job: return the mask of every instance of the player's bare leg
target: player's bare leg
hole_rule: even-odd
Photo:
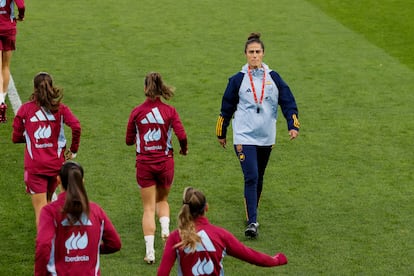
[[[163,188],[159,187],[157,188],[156,205],[156,210],[159,221],[161,225],[161,237],[164,241],[165,242],[169,235],[170,211],[168,200],[168,196],[170,191],[170,188]]]
[[[46,205],[47,205],[47,202],[46,193],[36,193],[38,194],[33,194],[31,195],[33,208],[34,208],[36,224],[36,227],[38,227],[40,214],[41,209]]]
[[[143,207],[142,227],[146,246],[146,255],[144,259],[148,264],[154,264],[155,260],[154,239],[156,227],[155,222],[156,198],[156,185],[149,187],[140,189]]]
[[[0,76],[0,90],[1,88],[0,95],[0,123],[5,123],[7,120],[6,116],[7,110],[6,100],[7,91],[10,79],[10,64],[12,53],[12,51],[0,51],[2,57],[0,61],[0,66],[2,70]]]

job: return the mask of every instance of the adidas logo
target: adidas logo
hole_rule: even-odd
[[[92,224],[92,223],[88,217],[87,217],[85,213],[82,213],[81,218],[80,216],[80,221],[75,222],[73,225],[78,226],[82,225],[87,226],[91,226]],[[61,223],[62,226],[72,226],[72,225],[66,217]]]
[[[48,121],[55,121],[55,116],[54,118],[53,114],[48,111],[47,111],[43,108],[42,108],[36,112],[34,116],[30,118],[30,122]]]
[[[252,91],[249,87],[246,91],[246,93],[252,93]]]
[[[78,231],[78,234],[72,233],[72,235],[66,240],[65,245],[65,246],[67,250],[67,254],[69,254],[70,250],[75,250],[84,249],[87,247],[88,243],[88,237],[86,231],[82,236]]]
[[[195,251],[198,252],[205,252],[203,251],[212,252],[216,252],[214,245],[208,235],[204,230],[202,230],[197,233],[200,237],[201,239],[201,243],[198,243],[197,242]],[[188,254],[190,254],[192,251],[188,248],[184,248],[184,252]]]
[[[143,124],[155,123],[160,124],[164,124],[164,121],[157,107],[152,109],[152,112],[150,112],[146,114],[146,118],[142,119],[141,122]]]

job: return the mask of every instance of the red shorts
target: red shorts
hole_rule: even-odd
[[[173,181],[174,175],[174,158],[168,158],[167,160],[160,163],[153,164],[143,163],[137,162],[136,166],[136,179],[138,184],[141,188],[145,188],[153,186],[167,188],[171,187]]]
[[[24,175],[24,180],[26,184],[26,192],[31,194],[46,193],[54,193],[58,185],[56,176],[50,176],[35,174],[31,174],[25,170]]]
[[[15,50],[15,46],[16,36],[14,35],[0,35],[0,51],[11,51]]]

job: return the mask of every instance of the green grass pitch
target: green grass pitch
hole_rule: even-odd
[[[40,1],[27,1],[26,20],[18,25],[17,48],[12,59],[12,75],[22,101],[26,101],[32,91],[32,78],[38,71],[47,71],[53,75],[56,84],[64,88],[64,100],[79,118],[83,128],[80,150],[77,159],[85,168],[85,182],[90,199],[100,204],[108,213],[121,235],[123,247],[119,253],[101,257],[102,275],[155,275],[157,266],[148,266],[143,261],[145,247],[141,227],[142,210],[138,188],[135,182],[134,149],[125,145],[126,124],[131,109],[144,100],[143,78],[148,71],[159,71],[167,83],[176,87],[176,95],[170,102],[179,112],[188,133],[189,156],[176,156],[176,176],[170,199],[173,228],[180,207],[183,188],[192,184],[206,193],[210,207],[208,214],[210,221],[228,229],[249,246],[270,254],[283,251],[290,261],[286,267],[258,268],[229,257],[224,259],[225,275],[410,275],[414,270],[414,189],[413,185],[414,87],[413,33],[414,7],[410,1],[336,1],[332,0],[228,1],[209,0],[157,1],[69,1],[55,0],[45,4]],[[244,42],[251,31],[261,32],[266,48],[264,61],[281,74],[296,96],[302,128],[298,140],[289,141],[284,119],[280,116],[277,140],[265,177],[264,193],[259,211],[260,235],[259,240],[247,241],[244,237],[243,184],[241,170],[232,148],[224,150],[217,144],[214,129],[227,79],[245,64]],[[33,270],[35,226],[30,198],[24,193],[23,172],[23,145],[12,145],[11,138],[13,112],[8,109],[9,123],[0,125],[0,275],[31,275]],[[156,249],[158,264],[163,245],[157,236]]]

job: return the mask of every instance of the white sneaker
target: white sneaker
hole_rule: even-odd
[[[154,264],[155,262],[155,253],[156,252],[152,251],[147,254],[146,255],[144,259],[144,261],[148,264]]]

